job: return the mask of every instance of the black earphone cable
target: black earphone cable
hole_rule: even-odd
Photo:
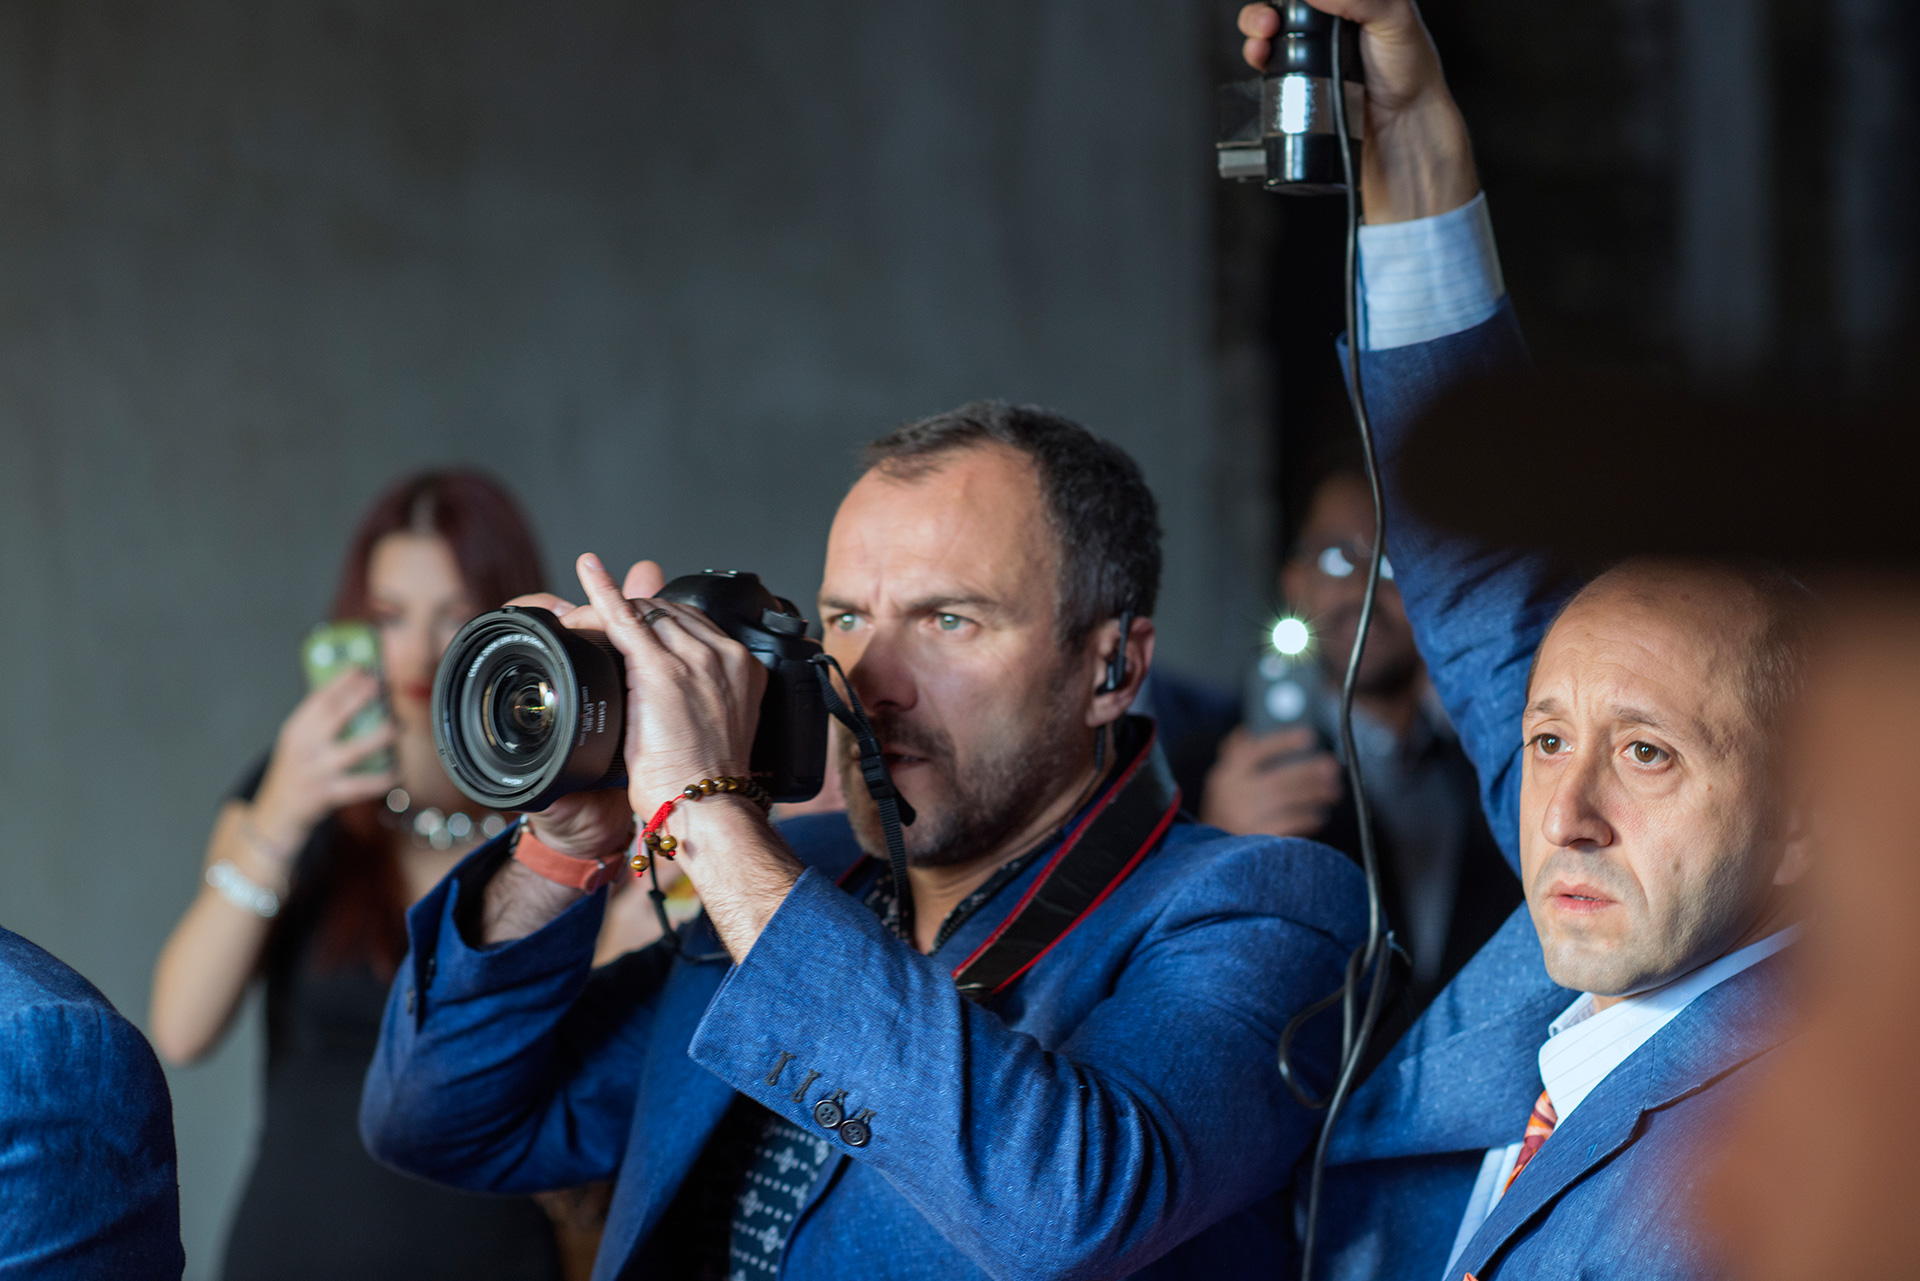
[[[1315,1144],[1309,1177],[1301,1260],[1301,1281],[1311,1281],[1326,1160],[1333,1129],[1354,1086],[1381,1011],[1394,945],[1384,919],[1378,855],[1373,835],[1372,818],[1353,729],[1353,705],[1363,655],[1373,617],[1384,558],[1385,536],[1384,495],[1360,370],[1359,228],[1361,196],[1350,139],[1343,62],[1344,18],[1332,22],[1329,76],[1334,131],[1341,155],[1347,211],[1344,274],[1347,385],[1374,507],[1374,535],[1362,604],[1341,690],[1339,729],[1344,766],[1354,799],[1368,903],[1368,927],[1365,942],[1350,955],[1341,987],[1290,1019],[1280,1038],[1278,1066],[1284,1081],[1302,1105],[1328,1111]],[[1324,1099],[1313,1096],[1291,1066],[1290,1053],[1293,1040],[1304,1023],[1338,1003],[1342,1008],[1341,1054],[1334,1087]],[[1355,1015],[1361,984],[1367,984],[1366,1000]]]

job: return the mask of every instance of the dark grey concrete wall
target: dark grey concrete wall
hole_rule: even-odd
[[[828,521],[858,443],[898,421],[985,394],[1050,402],[1134,449],[1159,493],[1169,534],[1162,653],[1200,668],[1229,665],[1244,649],[1217,603],[1236,558],[1214,535],[1237,518],[1208,501],[1211,479],[1235,467],[1213,450],[1205,15],[1189,5],[1006,0],[940,6],[857,0],[790,6],[659,0],[48,3],[0,7],[0,651],[9,673],[0,755],[0,921],[62,954],[142,1021],[152,957],[193,890],[201,843],[223,790],[266,743],[299,691],[293,646],[324,608],[347,529],[378,486],[416,464],[476,462],[510,479],[534,512],[556,573],[575,551],[759,569],[786,593],[811,598]],[[174,1074],[190,1277],[208,1276],[252,1136],[260,1049],[253,1014],[211,1064]]]

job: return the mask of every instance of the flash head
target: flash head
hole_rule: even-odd
[[[1220,89],[1217,152],[1219,174],[1225,179],[1260,182],[1270,190],[1288,194],[1329,194],[1345,190],[1345,180],[1334,107],[1333,42],[1339,38],[1342,88],[1353,168],[1357,173],[1365,118],[1365,94],[1356,24],[1339,21],[1302,0],[1285,0],[1274,5],[1283,19],[1262,77],[1227,84]]]

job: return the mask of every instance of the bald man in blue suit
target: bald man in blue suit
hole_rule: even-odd
[[[129,1281],[178,1279],[183,1269],[170,1093],[155,1057],[143,1036],[88,982],[53,956],[17,935],[0,928],[0,1279],[26,1281],[95,1277]]]
[[[1630,560],[1585,583],[1561,578],[1525,551],[1478,544],[1425,524],[1400,498],[1404,441],[1420,414],[1454,383],[1526,367],[1527,353],[1505,290],[1463,123],[1412,0],[1311,0],[1362,24],[1369,94],[1359,363],[1387,488],[1387,548],[1418,645],[1481,781],[1486,813],[1528,899],[1358,1089],[1332,1138],[1314,1276],[1369,1281],[1451,1281],[1615,1275],[1682,1280],[1719,1274],[1712,1243],[1696,1222],[1691,1189],[1713,1160],[1715,1132],[1790,1029],[1781,955],[1798,934],[1797,888],[1811,859],[1804,826],[1773,777],[1772,724],[1795,686],[1812,599],[1788,577],[1761,569]],[[1634,519],[1633,496],[1597,491],[1573,476],[1524,496],[1542,523]],[[1240,16],[1250,62],[1264,64],[1279,21],[1270,6],[1251,5]]]

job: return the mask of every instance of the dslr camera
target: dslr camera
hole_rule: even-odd
[[[497,810],[540,811],[568,793],[624,787],[628,776],[623,751],[627,689],[623,655],[598,631],[568,629],[547,609],[509,606],[472,619],[453,639],[439,668],[433,691],[432,718],[438,755],[455,784],[477,803]],[[775,801],[794,802],[815,797],[824,782],[828,715],[814,658],[823,652],[794,604],[771,593],[753,573],[708,571],[675,579],[663,588],[658,598],[697,608],[769,670],[749,767]]]

